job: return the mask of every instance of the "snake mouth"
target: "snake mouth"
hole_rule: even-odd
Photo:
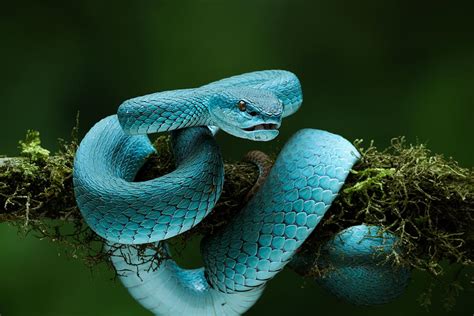
[[[243,128],[243,130],[248,131],[268,130],[277,130],[279,126],[277,124],[267,123],[262,123],[264,124],[260,124],[246,128]]]

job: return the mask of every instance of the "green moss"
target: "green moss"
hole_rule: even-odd
[[[48,158],[50,154],[50,152],[42,147],[41,146],[40,132],[32,130],[28,130],[26,135],[25,140],[19,141],[19,147],[21,156],[26,157],[34,161],[40,160],[44,160]]]
[[[360,171],[352,170],[351,172],[359,177],[360,181],[356,183],[349,187],[343,188],[343,193],[348,195],[348,199],[353,193],[368,191],[367,190],[375,186],[382,188],[383,184],[381,180],[386,177],[392,177],[395,173],[395,169],[393,168],[388,169],[384,168],[368,168]]]

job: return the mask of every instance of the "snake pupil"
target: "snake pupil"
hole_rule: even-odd
[[[238,103],[239,110],[242,111],[246,111],[246,102],[242,100],[241,99]]]

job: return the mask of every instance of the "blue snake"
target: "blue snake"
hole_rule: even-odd
[[[227,78],[197,88],[159,92],[127,100],[119,107],[117,115],[110,116],[97,123],[83,139],[76,154],[74,165],[74,187],[77,203],[85,220],[92,230],[105,239],[110,248],[118,245],[111,259],[117,270],[122,271],[120,278],[134,298],[156,315],[240,315],[250,308],[262,294],[265,284],[297,256],[298,249],[318,224],[337,195],[351,169],[361,156],[352,144],[340,136],[322,130],[302,129],[286,143],[261,188],[225,228],[203,239],[201,245],[204,267],[199,269],[182,269],[169,257],[165,240],[189,230],[200,222],[210,213],[220,196],[224,178],[223,160],[213,134],[220,129],[236,137],[257,141],[270,141],[276,137],[283,118],[295,113],[302,104],[302,90],[298,79],[292,72],[277,70],[252,72]],[[382,260],[382,256],[394,252],[395,236],[374,226],[362,224],[345,229],[324,244],[317,263],[329,271],[316,281],[339,297],[356,304],[379,304],[391,300],[402,292],[409,278],[408,269],[396,269]],[[170,131],[176,166],[174,171],[153,180],[134,183],[135,176],[146,160],[155,150],[146,134]],[[155,243],[157,248],[141,252],[133,245]],[[144,262],[146,256],[163,257],[162,263]]]

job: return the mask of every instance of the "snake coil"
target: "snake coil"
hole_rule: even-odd
[[[238,137],[254,140],[267,141],[276,137],[283,118],[296,112],[302,103],[301,86],[296,76],[288,71],[272,70],[254,72],[228,78],[198,88],[160,92],[124,101],[117,114],[103,119],[90,130],[82,141],[75,157],[74,172],[74,186],[77,203],[88,225],[111,245],[155,243],[166,253],[165,240],[191,229],[209,214],[221,194],[224,176],[222,157],[212,133],[219,129]],[[265,182],[228,226],[202,241],[201,248],[204,268],[189,270],[182,269],[170,258],[151,268],[143,262],[143,255],[158,255],[150,248],[142,255],[133,246],[127,246],[111,259],[117,270],[122,271],[121,280],[134,298],[156,315],[240,315],[252,306],[261,295],[266,282],[275,276],[294,257],[298,249],[320,221],[337,195],[359,154],[352,144],[340,136],[322,130],[304,129],[296,133],[283,148]],[[395,237],[372,226],[361,225],[347,228],[325,244],[319,264],[332,268],[318,282],[338,296],[356,304],[372,304],[383,303],[399,295],[407,282],[410,271],[403,269],[395,270],[376,255],[392,252]],[[134,182],[134,177],[149,155],[155,152],[146,134],[170,131],[177,168],[171,173],[150,181]]]

